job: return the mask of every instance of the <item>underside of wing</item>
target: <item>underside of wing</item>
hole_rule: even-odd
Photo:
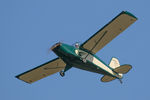
[[[55,73],[60,71],[65,68],[66,64],[63,62],[64,61],[59,58],[55,58],[57,59],[54,59],[37,67],[21,74],[17,76],[15,76],[19,79],[24,81],[28,83],[32,83],[43,78]]]
[[[130,13],[126,11],[121,12],[117,17],[116,17],[101,29],[97,32],[91,37],[81,45],[81,48],[85,49],[94,54],[98,52],[101,49],[108,43],[112,40],[118,35],[122,32],[133,23],[138,19],[133,15]]]

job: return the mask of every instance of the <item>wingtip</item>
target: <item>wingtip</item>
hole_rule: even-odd
[[[30,82],[25,81],[20,78],[20,75],[18,75],[14,77],[26,83],[31,84]]]
[[[138,18],[134,15],[128,11],[122,11],[121,14],[126,14],[130,16],[135,18],[137,21]]]
[[[14,77],[18,79],[19,79],[19,76],[21,75],[17,75],[17,76]]]

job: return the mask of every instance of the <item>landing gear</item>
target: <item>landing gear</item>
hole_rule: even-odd
[[[63,78],[65,75],[64,71],[60,71],[60,74]]]

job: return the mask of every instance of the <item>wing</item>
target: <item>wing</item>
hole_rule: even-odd
[[[126,11],[124,11],[122,12],[116,17],[101,29],[97,32],[91,37],[81,45],[81,48],[85,49],[94,54],[104,47],[104,46],[112,40],[118,35],[122,32],[133,23],[138,19],[133,15],[130,13]]]
[[[37,67],[21,74],[17,76],[15,76],[19,79],[24,81],[28,83],[32,83],[43,78],[55,73],[60,71],[65,68],[66,64],[59,58],[55,58],[57,59],[54,59]]]

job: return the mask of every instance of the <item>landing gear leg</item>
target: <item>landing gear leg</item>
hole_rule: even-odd
[[[62,77],[63,77],[65,76],[65,72],[69,70],[69,69],[73,67],[71,66],[66,65],[65,69],[59,72]]]
[[[60,71],[60,74],[63,78],[65,75],[64,71]]]

